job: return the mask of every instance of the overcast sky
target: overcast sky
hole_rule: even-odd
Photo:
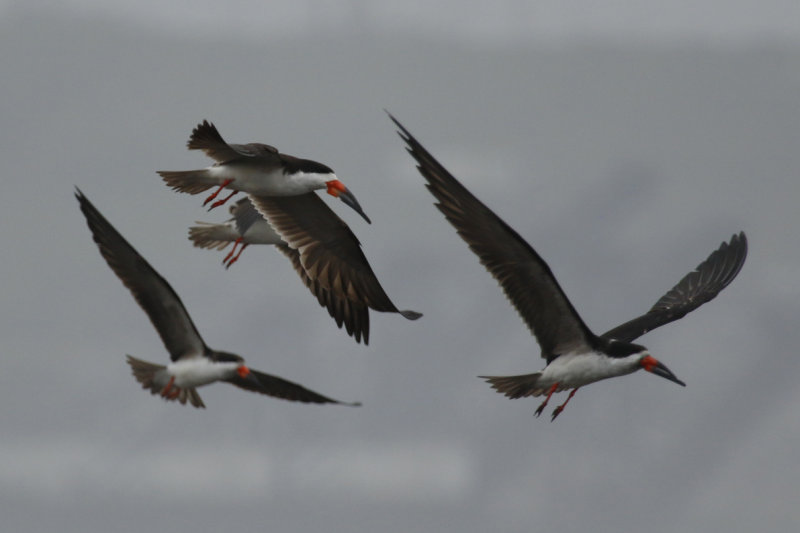
[[[793,531],[800,522],[797,447],[800,437],[798,298],[800,167],[800,9],[797,2],[672,2],[668,13],[661,2],[506,2],[495,8],[452,3],[289,2],[117,3],[77,0],[49,3],[0,2],[1,108],[0,153],[4,162],[5,206],[0,212],[3,371],[0,375],[0,512],[4,528],[14,532],[186,531],[231,530],[387,532],[586,531]],[[687,385],[686,389],[643,372],[582,388],[556,422],[532,417],[539,400],[507,400],[474,376],[531,373],[543,367],[538,346],[496,284],[438,211],[382,108],[388,109],[467,186],[538,249],[589,326],[598,334],[641,313],[733,233],[745,230],[751,253],[741,275],[718,298],[685,318],[639,339]],[[203,167],[209,160],[184,148],[193,126],[211,119],[229,142],[259,141],[328,164],[357,196],[372,225],[331,197],[326,200],[357,234],[377,276],[396,305],[425,313],[418,322],[372,312],[370,346],[355,344],[318,306],[280,253],[251,246],[228,272],[220,265],[224,253],[191,248],[186,231],[196,220],[223,221],[228,212],[204,212],[202,198],[170,192],[154,171]],[[166,403],[142,390],[130,374],[124,354],[163,363],[168,356],[146,316],[100,257],[73,196],[77,185],[180,295],[209,346],[243,355],[250,365],[363,407],[295,405],[218,384],[201,390],[206,410]]]
[[[277,37],[305,38],[312,32],[335,33],[359,31],[370,33],[392,32],[441,36],[474,43],[526,42],[551,39],[568,40],[602,37],[617,40],[641,39],[661,41],[691,38],[704,42],[725,42],[780,39],[800,40],[800,4],[793,0],[678,0],[667,2],[656,0],[607,0],[603,1],[581,0],[499,0],[492,2],[477,0],[447,0],[436,2],[417,0],[375,2],[368,0],[274,0],[267,2],[252,0],[232,0],[225,2],[210,0],[178,0],[167,3],[150,0],[131,2],[87,0],[41,1],[30,7],[30,2],[7,0],[0,3],[7,12],[15,13],[21,8],[72,16],[89,17],[198,38],[200,33],[213,40],[222,38],[261,41]]]

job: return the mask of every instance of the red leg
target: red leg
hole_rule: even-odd
[[[237,190],[233,190],[228,196],[221,200],[219,200],[215,202],[209,207],[209,211],[225,203],[232,197],[240,191]]]
[[[226,267],[227,268],[229,268],[232,264],[236,262],[246,247],[249,246],[249,243],[245,243],[240,249],[238,254],[229,261]]]
[[[577,392],[578,388],[574,388],[570,393],[566,401],[555,409],[552,414],[551,421],[551,422],[555,420],[555,419],[563,410],[566,406],[569,401],[574,395]]]
[[[175,380],[175,376],[171,376],[168,382],[164,388],[162,389],[161,394],[162,397],[167,398],[170,392],[170,390],[173,385]]]
[[[537,409],[535,413],[535,417],[539,417],[548,403],[551,397],[558,387],[558,383],[554,383],[550,388],[548,392],[547,396],[545,400]]]
[[[227,185],[231,184],[234,180],[229,178],[230,179],[225,179],[215,192],[210,195],[204,202],[203,204],[204,206],[210,201],[214,199]]]
[[[234,255],[238,246],[241,242],[243,238],[239,236],[234,242],[232,250],[227,254],[222,263],[226,265],[226,268],[231,266],[227,264],[228,262]]]

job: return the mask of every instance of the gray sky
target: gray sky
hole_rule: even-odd
[[[420,10],[412,1],[373,8],[370,3],[278,3],[271,9],[215,11],[215,5],[158,9],[143,1],[130,8],[86,0],[35,8],[0,2],[0,48],[6,205],[1,212],[4,370],[0,377],[0,515],[9,531],[187,531],[240,528],[286,531],[583,531],[791,530],[799,523],[796,445],[800,437],[797,272],[800,183],[800,18],[796,2],[686,2],[666,14],[608,1],[607,10],[585,9],[589,2],[506,3],[499,10]],[[543,366],[538,347],[497,286],[438,211],[382,108],[390,109],[444,164],[539,251],[591,328],[600,333],[639,314],[734,232],[747,231],[751,253],[742,273],[719,298],[686,318],[640,339],[688,385],[685,389],[643,373],[582,388],[556,423],[531,417],[539,401],[508,401],[474,376],[534,372]],[[316,304],[280,253],[252,246],[228,272],[220,264],[224,254],[191,248],[185,233],[194,220],[222,221],[227,212],[204,212],[201,198],[173,193],[154,170],[199,168],[209,161],[184,149],[190,130],[206,117],[232,142],[261,141],[327,163],[354,192],[374,224],[368,225],[339,202],[329,202],[357,234],[377,275],[397,305],[426,313],[418,322],[372,313],[371,346],[356,345]],[[343,400],[361,400],[363,408],[294,405],[218,385],[202,390],[206,411],[166,403],[139,389],[123,360],[126,353],[159,363],[168,357],[149,321],[97,252],[72,194],[76,184],[176,289],[209,345],[241,354],[253,366]]]

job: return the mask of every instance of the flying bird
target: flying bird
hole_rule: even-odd
[[[260,143],[228,144],[212,123],[205,120],[194,128],[187,144],[188,150],[201,150],[216,162],[211,166],[203,169],[184,171],[156,171],[173,190],[193,194],[198,194],[216,186],[216,190],[205,200],[204,205],[214,199],[225,188],[233,190],[226,198],[213,202],[210,209],[223,204],[240,190],[249,194],[273,197],[290,197],[308,195],[316,196],[315,191],[323,188],[331,195],[338,198],[357,212],[369,223],[369,219],[360,206],[354,195],[343,184],[332,170],[322,163],[281,153],[272,146]],[[313,216],[313,212],[308,212],[307,216]]]
[[[228,209],[233,218],[219,224],[199,221],[189,229],[189,238],[197,248],[223,250],[233,242],[233,247],[223,260],[223,264],[228,268],[238,260],[245,248],[252,244],[275,245],[287,246],[281,237],[254,207],[247,197],[238,201]]]
[[[694,271],[688,274],[647,313],[599,336],[592,333],[562,290],[548,265],[522,237],[475,197],[424,148],[399,121],[389,114],[427,183],[427,187],[437,200],[436,205],[500,285],[537,340],[547,364],[541,372],[515,376],[482,376],[494,389],[512,399],[544,395],[545,399],[534,413],[538,416],[542,413],[554,393],[571,389],[566,401],[553,411],[551,421],[559,415],[580,387],[604,379],[629,374],[642,369],[680,385],[685,386],[665,365],[652,356],[645,347],[631,342],[648,331],[677,319],[715,297],[738,274],[746,257],[747,243],[744,233],[734,235],[729,244],[725,243]]]
[[[165,399],[204,408],[204,404],[196,389],[217,381],[227,382],[243,389],[291,401],[322,404],[329,403],[357,406],[361,404],[339,402],[290,381],[249,368],[241,356],[209,348],[203,340],[178,296],[166,280],[155,271],[150,265],[116,230],[83,194],[76,188],[76,197],[101,254],[111,268],[129,290],[150,319],[170,355],[171,363],[165,366],[143,361],[128,355],[127,360],[137,381],[154,395],[159,394]]]
[[[230,207],[231,219],[222,224],[199,223],[189,229],[189,237],[197,247],[223,249],[232,241],[235,248],[222,261],[228,267],[236,261],[244,248],[250,244],[272,244],[289,259],[303,282],[340,328],[344,326],[346,332],[358,342],[363,338],[365,346],[369,341],[369,309],[382,312],[397,313],[409,320],[415,320],[423,315],[415,311],[398,309],[385,292],[361,249],[359,241],[346,224],[317,196],[313,195],[282,199],[282,209],[272,212],[274,217],[271,221],[287,236],[287,243],[246,197]],[[301,210],[306,202],[318,203],[312,217],[286,217],[281,215],[281,210]],[[324,238],[319,240],[308,237],[310,233],[324,234]],[[242,245],[237,255],[234,250],[238,244]]]

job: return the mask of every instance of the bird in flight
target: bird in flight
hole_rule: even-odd
[[[274,147],[260,143],[228,144],[211,122],[204,121],[192,130],[187,146],[190,150],[201,150],[216,162],[205,169],[186,171],[157,171],[167,184],[177,191],[197,194],[215,186],[219,187],[205,202],[212,201],[223,188],[234,189],[229,196],[212,204],[212,208],[225,202],[238,191],[246,192],[251,203],[268,222],[283,244],[277,244],[278,249],[288,256],[304,283],[336,322],[341,327],[358,342],[369,343],[369,310],[398,313],[410,321],[423,316],[415,311],[398,309],[388,297],[371,268],[354,233],[316,193],[316,189],[324,189],[358,212],[366,221],[370,222],[355,197],[339,180],[330,168],[318,162],[279,153]],[[236,260],[237,256],[231,256],[229,263]]]
[[[531,396],[546,396],[534,414],[540,416],[554,393],[570,389],[567,399],[552,412],[551,420],[555,420],[580,387],[600,380],[629,374],[642,369],[680,385],[685,386],[664,364],[651,355],[645,347],[631,342],[648,331],[680,318],[716,296],[738,273],[746,258],[747,242],[744,233],[734,235],[729,244],[725,243],[694,271],[686,276],[645,314],[598,336],[589,329],[562,290],[548,265],[523,238],[480,201],[425,149],[398,120],[389,114],[399,131],[437,203],[438,208],[500,285],[537,340],[547,364],[541,372],[515,376],[480,376],[499,392],[513,399]]]
[[[365,346],[369,341],[369,309],[382,312],[397,313],[409,320],[415,320],[421,317],[421,313],[410,310],[399,310],[385,292],[362,250],[359,241],[350,229],[328,206],[321,202],[317,214],[308,224],[327,226],[325,239],[319,240],[309,240],[301,228],[298,237],[289,239],[296,245],[286,243],[253,205],[248,197],[240,200],[230,208],[231,219],[222,224],[199,223],[189,229],[189,237],[197,247],[223,249],[232,241],[235,247],[223,260],[227,267],[234,263],[248,244],[272,244],[289,259],[299,277],[340,328],[344,326],[346,332],[358,342],[363,339]],[[279,227],[292,226],[281,214],[276,214],[274,219]],[[239,253],[234,255],[236,244],[242,244]],[[288,230],[290,235],[298,235]]]
[[[275,147],[261,143],[227,144],[212,122],[205,120],[194,128],[187,143],[188,150],[201,150],[216,162],[211,166],[203,169],[184,171],[156,171],[173,190],[193,194],[198,194],[216,186],[216,190],[205,200],[204,205],[215,199],[225,187],[233,191],[226,197],[211,204],[210,210],[223,204],[239,191],[254,195],[280,198],[307,195],[316,195],[314,191],[323,189],[352,208],[370,223],[355,197],[330,168],[321,163],[281,153]],[[307,203],[306,207],[315,208],[317,204]],[[305,214],[313,217],[313,210]]]
[[[329,403],[356,406],[361,404],[340,402],[322,395],[290,381],[249,368],[241,356],[212,349],[205,344],[180,299],[173,289],[119,233],[77,188],[76,197],[101,254],[111,268],[129,290],[150,319],[170,355],[171,363],[165,366],[143,361],[128,355],[127,360],[136,379],[143,387],[169,401],[188,402],[196,408],[205,408],[196,388],[219,381],[226,382],[246,390],[291,401],[322,404]]]

